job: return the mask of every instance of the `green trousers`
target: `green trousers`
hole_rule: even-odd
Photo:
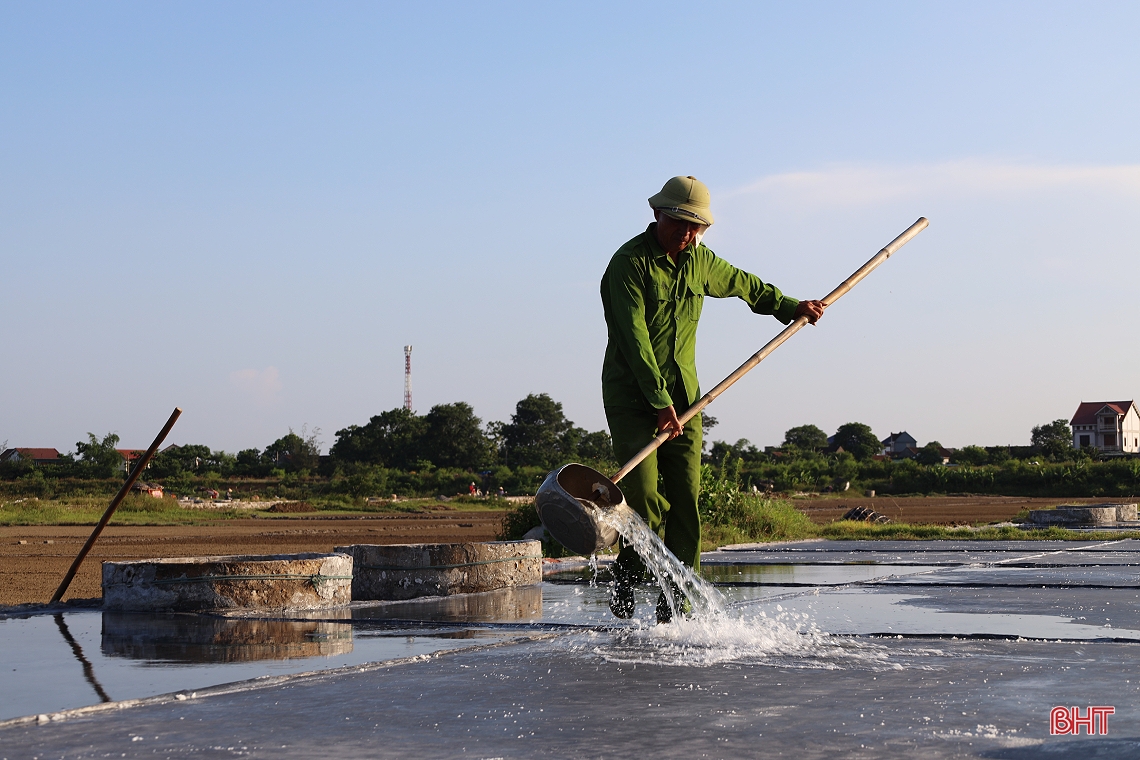
[[[701,416],[697,415],[686,423],[684,434],[664,444],[644,460],[618,484],[625,496],[627,502],[663,540],[665,545],[677,558],[690,567],[699,568],[701,527],[697,504],[700,486],[700,472],[703,434]],[[605,411],[611,434],[614,452],[619,462],[626,462],[652,440],[656,433],[657,413],[622,407],[606,407]],[[644,564],[633,548],[623,544],[615,564],[615,572],[629,573],[640,579],[645,572]],[[678,416],[685,410],[677,409]]]

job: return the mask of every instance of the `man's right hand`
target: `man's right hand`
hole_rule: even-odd
[[[793,319],[797,319],[802,316],[806,316],[810,324],[814,325],[822,316],[828,304],[819,300],[806,300],[798,303],[797,307],[794,313]]]
[[[683,426],[680,422],[673,406],[672,405],[658,410],[657,423],[657,427],[658,433],[668,430],[670,434],[667,440],[671,440],[683,434],[684,430]]]

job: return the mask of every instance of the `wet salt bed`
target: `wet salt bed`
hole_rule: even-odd
[[[949,571],[943,571],[899,577],[884,578],[881,583],[896,585],[913,585],[917,584],[967,586],[1025,586],[1088,587],[1105,586],[1119,588],[1136,587],[1140,582],[1140,568],[1117,565],[1094,567],[1077,566],[1065,567],[1023,567],[1019,566],[987,567],[964,567]]]
[[[98,610],[0,620],[0,720],[79,707],[112,700],[136,699],[185,690],[201,689],[224,683],[421,656],[497,640],[511,633],[488,630],[444,630],[422,626],[397,630],[376,630],[342,621],[319,622],[301,621],[264,625],[264,621],[224,620],[191,615],[159,616],[102,613]],[[203,624],[175,627],[178,618]]]
[[[1135,542],[804,542],[710,553],[702,558],[704,582],[717,584],[704,614],[661,626],[653,618],[659,587],[647,583],[638,589],[636,618],[623,622],[610,615],[605,570],[593,585],[589,573],[565,570],[538,586],[436,600],[363,605],[306,620],[249,620],[247,629],[230,633],[227,621],[187,615],[187,622],[77,610],[64,616],[75,646],[66,640],[52,615],[0,621],[0,704],[8,717],[99,703],[92,679],[114,700],[196,689],[195,696],[157,698],[130,709],[59,715],[55,721],[0,724],[0,758],[49,755],[71,757],[181,755],[279,757],[371,757],[694,756],[1075,758],[1140,756],[1140,733],[1134,730],[1140,686],[1140,553]],[[1112,705],[1107,735],[1051,736],[1049,711],[1055,706]],[[264,675],[283,676],[275,682],[213,686]]]
[[[993,564],[1016,565],[1023,562],[1036,566],[1051,564],[1140,564],[1140,540],[1127,539],[1123,541],[957,541],[947,540],[911,541],[807,541],[778,544],[749,544],[726,547],[702,556],[702,565],[727,564],[852,564],[856,563],[946,565]],[[924,547],[916,551],[915,544]]]

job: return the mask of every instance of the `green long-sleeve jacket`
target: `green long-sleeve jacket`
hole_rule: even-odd
[[[644,409],[661,409],[676,403],[670,392],[683,395],[688,405],[700,398],[695,362],[696,331],[705,296],[742,298],[755,313],[773,315],[786,325],[792,320],[798,301],[783,295],[777,288],[719,258],[702,243],[685,248],[675,265],[656,240],[654,222],[645,232],[627,242],[613,256],[601,281],[601,294],[608,331],[608,342],[602,370],[603,405]]]

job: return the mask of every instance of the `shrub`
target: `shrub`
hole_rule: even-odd
[[[815,528],[809,519],[785,500],[767,498],[759,494],[742,491],[740,480],[741,458],[733,459],[726,455],[717,473],[708,465],[702,466],[702,485],[697,507],[702,519],[702,549],[710,549],[726,543],[783,540],[807,537],[815,534]]]
[[[388,472],[384,467],[362,463],[350,462],[337,466],[330,483],[330,489],[335,493],[346,494],[355,498],[362,498],[370,496],[386,495],[388,486]]]

